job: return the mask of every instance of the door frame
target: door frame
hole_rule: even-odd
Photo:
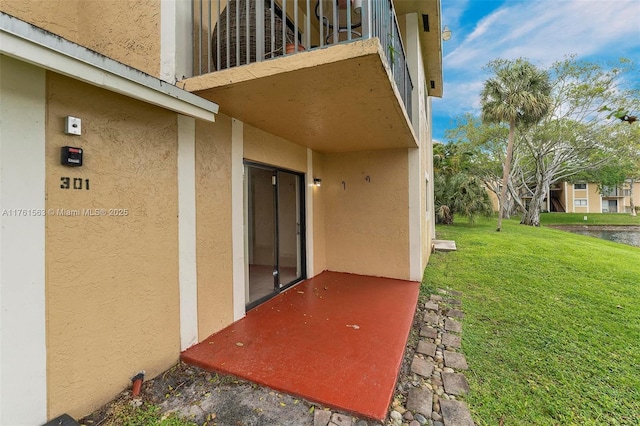
[[[307,177],[305,173],[285,168],[244,159],[243,168],[246,173],[247,167],[252,167],[270,171],[276,176],[273,194],[274,200],[274,270],[278,271],[273,280],[273,292],[250,303],[245,303],[245,311],[252,309],[307,278],[306,227],[306,193]],[[279,261],[279,194],[280,184],[277,177],[279,172],[295,175],[299,180],[300,184],[297,193],[299,204],[298,219],[299,227],[297,231],[299,237],[300,251],[300,277],[282,286],[279,285],[280,268]],[[248,196],[248,177],[245,177],[244,194],[244,216],[245,272],[245,291],[249,291],[250,280],[249,265],[249,252],[250,248],[249,231],[249,209],[253,207]]]

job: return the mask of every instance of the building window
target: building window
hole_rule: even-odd
[[[575,184],[574,185],[574,190],[586,190],[587,188],[587,184],[585,183],[577,183]]]
[[[587,205],[587,199],[575,199],[574,202],[574,206],[579,207],[586,207]]]

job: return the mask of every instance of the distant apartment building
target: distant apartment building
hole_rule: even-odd
[[[553,186],[550,190],[549,202],[547,203],[548,211],[557,212],[584,213],[631,213],[631,196],[633,190],[633,198],[637,210],[640,199],[640,181],[634,182],[632,189],[631,185],[631,181],[628,180],[621,185],[614,187],[604,187],[600,190],[598,184],[586,182],[579,182],[575,183],[563,182]]]
[[[598,184],[585,182],[572,183],[568,182],[563,182],[552,185],[549,190],[550,195],[544,200],[542,211],[547,212],[588,213],[631,213],[631,197],[632,191],[636,211],[640,210],[640,181],[635,181],[632,188],[631,181],[627,180],[622,185],[614,187],[605,187],[600,190]],[[494,211],[498,210],[499,202],[498,197],[494,192],[487,189]],[[523,202],[528,208],[531,197],[526,195],[521,197]]]

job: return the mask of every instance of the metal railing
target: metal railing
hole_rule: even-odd
[[[274,59],[303,51],[323,48],[337,44],[378,37],[407,112],[411,118],[411,92],[413,88],[406,60],[406,56],[392,0],[192,0],[193,23],[194,76],[255,62]]]
[[[625,192],[622,188],[605,186],[602,188],[601,195],[603,197],[621,197],[626,196]]]

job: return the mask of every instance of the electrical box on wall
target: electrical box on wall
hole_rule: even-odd
[[[74,117],[68,115],[65,119],[65,133],[71,135],[81,135],[81,120],[82,119]]]
[[[82,166],[83,162],[83,152],[82,148],[73,147],[65,146],[61,148],[61,164],[67,166],[75,167]]]

